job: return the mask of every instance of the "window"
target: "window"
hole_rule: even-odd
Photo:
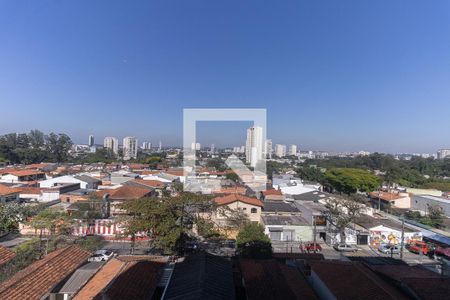
[[[251,213],[257,213],[257,209],[256,208],[252,208],[251,211]]]

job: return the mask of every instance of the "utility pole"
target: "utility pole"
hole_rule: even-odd
[[[314,253],[316,253],[316,218],[313,214],[313,240],[314,244],[313,245]]]
[[[402,223],[401,240],[400,257],[401,261],[403,258],[404,242],[404,216],[402,216]]]

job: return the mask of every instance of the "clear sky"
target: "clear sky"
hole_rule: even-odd
[[[76,1],[35,1],[0,0],[0,133],[26,131],[33,129],[68,133],[75,142],[87,142],[87,136],[92,133],[101,141],[105,135],[121,137],[130,134],[157,144],[161,138],[164,145],[182,145],[182,108],[266,108],[268,113],[268,135],[275,143],[298,144],[300,149],[335,150],[341,151],[361,150],[395,152],[434,152],[437,148],[450,147],[450,1],[446,0],[308,1],[183,0],[145,1],[80,0]],[[214,130],[205,128],[200,141],[204,144],[215,142],[217,146],[244,144],[245,125]]]

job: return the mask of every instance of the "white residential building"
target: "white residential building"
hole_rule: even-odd
[[[439,151],[438,149],[437,155],[437,159],[439,159],[450,158],[450,149],[440,149]]]
[[[273,148],[272,140],[271,139],[267,139],[265,142],[265,154],[266,158],[272,159],[270,158],[272,158]]]
[[[253,126],[247,129],[246,151],[246,162],[250,164],[250,166],[255,167],[258,161],[263,159],[264,146],[263,135],[263,128],[258,126]]]
[[[111,150],[115,155],[118,155],[119,145],[118,139],[114,137],[105,137],[104,142],[104,148]]]
[[[297,154],[297,146],[295,145],[290,145],[289,150],[289,155],[294,156],[298,155]]]
[[[201,144],[197,142],[198,143],[192,143],[191,146],[191,150],[197,151],[201,149]]]
[[[286,145],[278,144],[276,144],[275,149],[275,155],[278,157],[285,157],[286,155]]]
[[[133,158],[136,159],[137,157],[137,148],[138,142],[136,138],[134,137],[125,137],[123,140],[123,154],[124,160],[128,160]]]

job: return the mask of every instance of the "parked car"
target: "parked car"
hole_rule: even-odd
[[[418,254],[422,253],[422,254],[426,255],[431,251],[431,247],[426,243],[421,241],[415,241],[411,243],[410,243],[407,248],[410,252]]]
[[[96,262],[107,261],[113,257],[115,256],[114,252],[107,250],[98,250],[87,260],[90,262]]]
[[[400,246],[394,245],[390,245],[384,244],[386,245],[381,245],[378,250],[383,253],[386,254],[399,254],[401,249],[400,250]]]
[[[435,258],[433,259],[444,258],[450,261],[450,248],[437,247],[434,251],[433,257]]]
[[[337,251],[344,252],[355,252],[359,250],[356,246],[347,244],[336,244],[332,247]]]
[[[322,249],[319,243],[309,242],[304,245],[304,249],[308,252],[314,252],[314,251],[318,252],[322,251]]]

